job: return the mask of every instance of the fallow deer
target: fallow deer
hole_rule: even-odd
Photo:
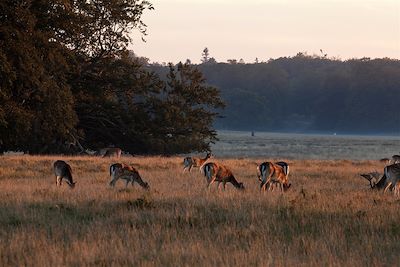
[[[400,178],[400,163],[396,163],[398,164],[393,164],[385,167],[383,176],[379,179],[379,173],[375,172],[373,172],[365,174],[361,174],[361,176],[368,180],[370,184],[371,189],[384,190],[385,193],[388,190],[394,190],[395,195],[398,195],[400,192],[399,193],[400,187],[399,189],[400,183],[399,184]]]
[[[223,188],[225,191],[225,186],[227,182],[230,182],[236,188],[240,190],[244,190],[244,186],[243,183],[239,183],[235,178],[231,171],[225,166],[217,163],[209,162],[202,166],[201,170],[202,169],[206,178],[207,182],[207,189],[214,181],[218,182],[218,188],[217,186],[218,190],[221,182],[223,183]]]
[[[56,160],[53,165],[54,171],[56,178],[56,185],[61,187],[62,179],[65,179],[70,188],[74,188],[76,183],[76,182],[73,181],[72,173],[72,169],[69,164],[68,164],[64,161],[60,160]]]
[[[136,182],[142,187],[148,191],[149,187],[148,183],[143,181],[138,171],[132,166],[127,165],[119,163],[115,163],[110,166],[110,172],[111,180],[109,184],[110,186],[114,187],[116,182],[118,179],[122,179],[126,180],[126,188],[131,181],[132,187],[134,184],[134,182]]]
[[[287,163],[283,161],[278,161],[280,162],[276,162],[274,163],[282,167],[285,174],[288,179],[289,171],[289,167],[288,163]]]
[[[187,168],[190,173],[193,167],[198,167],[201,172],[201,167],[205,164],[208,159],[213,157],[213,155],[209,152],[208,152],[205,157],[206,158],[188,157],[184,158],[183,165],[184,163],[183,173]]]
[[[271,163],[273,162],[265,162],[257,166],[257,176],[261,183],[260,188],[261,191],[272,190],[272,183],[276,183],[280,186],[281,192],[287,191],[292,185],[288,182],[289,166],[287,163],[283,162]]]
[[[122,151],[120,148],[116,148],[112,147],[110,148],[106,148],[105,151],[104,155],[102,156],[103,158],[106,157],[114,157],[114,156],[118,158],[120,158]]]
[[[394,164],[400,163],[400,155],[393,155],[392,157],[392,161],[390,161]]]

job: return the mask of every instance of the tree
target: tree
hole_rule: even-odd
[[[82,105],[91,105],[86,100],[98,95],[105,95],[107,86],[96,86],[98,78],[102,76],[105,70],[120,58],[130,40],[128,33],[133,29],[138,29],[142,35],[146,36],[146,25],[139,19],[145,9],[152,9],[152,5],[146,1],[127,0],[113,1],[31,0],[20,0],[16,1],[6,0],[0,3],[0,99],[1,103],[0,114],[0,150],[19,149],[36,153],[63,152],[66,143],[74,141],[83,131],[77,127],[78,120],[82,122],[84,118]],[[83,101],[74,101],[83,96]]]
[[[165,151],[174,152],[189,152],[193,150],[202,151],[210,150],[210,144],[217,140],[216,136],[216,132],[212,127],[214,118],[218,115],[217,109],[225,107],[221,99],[217,88],[210,86],[205,83],[205,79],[200,71],[192,65],[179,63],[177,66],[169,65],[169,70],[166,89],[165,90],[166,98],[162,107],[163,112],[157,119],[157,125],[163,125],[159,129],[159,133],[160,141],[164,139],[163,144]]]
[[[73,109],[74,101],[65,73],[68,66],[65,60],[69,55],[68,50],[58,43],[52,42],[52,34],[37,29],[41,27],[40,14],[42,2],[38,1],[1,1],[0,6],[1,13],[0,18],[0,70],[1,84],[0,97],[2,108],[0,115],[0,150],[29,150],[35,153],[56,151],[64,141],[70,139],[70,134],[74,133],[77,117]]]
[[[209,59],[209,51],[207,47],[205,48],[204,49],[202,53],[202,57],[201,62],[204,64],[208,63]]]

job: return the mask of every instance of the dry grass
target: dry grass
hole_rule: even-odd
[[[371,161],[290,161],[292,189],[287,193],[259,193],[255,167],[262,160],[246,159],[228,159],[220,161],[229,166],[246,188],[245,192],[239,192],[229,184],[225,192],[218,192],[215,184],[209,192],[205,188],[205,179],[196,169],[190,173],[182,173],[182,158],[138,157],[121,159],[125,163],[130,163],[137,167],[144,180],[149,182],[151,190],[146,192],[136,185],[127,189],[121,180],[114,189],[108,186],[109,179],[108,166],[114,160],[89,157],[62,157],[72,166],[77,184],[75,190],[70,190],[65,183],[57,189],[51,167],[53,161],[61,157],[16,156],[0,158],[0,266],[122,266],[199,266],[293,266],[382,266],[397,265],[400,261],[400,201],[391,194],[368,191],[367,182],[358,177],[360,172],[384,169],[380,163]]]

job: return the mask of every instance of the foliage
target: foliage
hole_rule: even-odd
[[[11,150],[22,150],[34,153],[72,153],[83,152],[84,147],[94,149],[112,145],[133,153],[164,153],[181,152],[182,148],[173,146],[165,136],[159,134],[170,126],[158,118],[168,116],[171,122],[179,121],[175,116],[183,111],[178,110],[189,106],[175,106],[176,114],[168,114],[164,108],[172,104],[165,96],[173,88],[151,71],[145,68],[146,61],[142,58],[138,58],[125,49],[130,41],[129,33],[136,29],[144,37],[146,33],[146,26],[141,19],[143,11],[154,8],[148,1],[128,0],[105,1],[101,0],[84,1],[64,0],[25,0],[13,1],[7,0],[0,3],[0,151]],[[205,118],[200,120],[202,132],[186,132],[186,140],[197,140],[191,144],[187,142],[182,150],[207,149],[209,141],[215,139],[215,132],[211,129],[213,117],[217,114],[204,111]],[[186,73],[187,80],[194,79],[195,88],[200,89],[204,80],[199,81],[198,72]],[[209,98],[198,100],[207,107]],[[156,147],[160,140],[166,144],[162,147]],[[186,114],[198,118],[198,114]],[[194,99],[200,98],[196,93]],[[210,102],[212,108],[215,102]]]
[[[210,150],[210,143],[216,140],[216,130],[210,129],[209,125],[212,125],[213,118],[219,114],[214,110],[224,107],[224,103],[220,100],[219,91],[214,87],[210,86],[205,83],[205,79],[200,71],[191,65],[186,63],[185,64],[179,63],[176,67],[171,64],[169,66],[169,72],[167,76],[167,86],[165,90],[166,98],[163,104],[162,115],[159,123],[163,122],[167,126],[162,129],[162,135],[167,136],[170,140],[168,151],[179,152],[173,148],[177,147],[180,151],[189,152],[194,148],[199,151]]]
[[[293,57],[281,58],[257,64],[230,64],[222,63],[211,65],[202,64],[198,67],[203,73],[209,83],[219,88],[227,107],[221,114],[225,118],[217,120],[215,126],[221,129],[303,132],[370,133],[385,133],[398,134],[400,130],[400,116],[398,110],[398,104],[400,100],[400,61],[393,59],[353,59],[344,61],[322,57],[299,54]]]

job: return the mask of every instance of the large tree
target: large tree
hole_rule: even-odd
[[[153,72],[143,67],[143,60],[138,59],[126,49],[130,41],[129,33],[136,29],[143,38],[146,34],[146,26],[140,18],[146,9],[154,9],[148,1],[128,0],[115,0],[111,1],[99,0],[82,1],[72,0],[4,0],[0,4],[0,151],[19,149],[36,153],[71,152],[82,152],[84,147],[96,149],[102,146],[114,145],[135,153],[165,153],[207,149],[209,142],[215,139],[215,131],[209,129],[216,113],[207,109],[208,104],[212,109],[221,105],[216,89],[203,85],[204,81],[200,73],[182,64],[178,66],[179,80],[171,74],[170,84],[163,81]],[[177,136],[182,140],[182,132],[193,141],[180,147],[174,147]],[[183,92],[188,85],[193,91],[189,99]],[[179,114],[186,114],[188,121],[183,123]],[[188,101],[184,106],[181,101]],[[190,126],[191,122],[199,125]],[[196,105],[190,101],[198,101]]]
[[[152,9],[150,2],[131,0],[108,1],[38,0],[8,0],[0,2],[0,99],[1,103],[0,114],[0,150],[16,149],[29,150],[33,152],[53,152],[62,151],[63,145],[72,141],[79,136],[79,131],[76,127],[79,119],[83,117],[81,105],[90,104],[77,101],[83,95],[105,94],[107,88],[91,81],[97,81],[104,71],[115,63],[115,58],[119,58],[130,40],[128,33],[133,29],[137,29],[145,36],[145,25],[140,19],[144,9]]]
[[[41,152],[59,149],[60,140],[67,140],[73,131],[78,119],[73,109],[73,97],[67,79],[65,71],[68,67],[65,59],[69,52],[62,44],[53,41],[49,32],[40,30],[40,12],[39,1],[1,1],[0,6],[0,99],[2,107],[0,113],[0,140],[1,150],[16,149],[29,150],[33,152]]]
[[[159,129],[161,132],[160,136],[165,143],[167,151],[178,152],[189,152],[193,150],[202,151],[210,150],[210,144],[216,140],[216,131],[212,128],[213,120],[218,114],[217,109],[223,108],[224,104],[220,97],[219,90],[213,86],[207,85],[203,74],[194,66],[187,63],[184,64],[180,63],[177,66],[169,65],[169,72],[167,76],[167,85],[165,89],[165,99],[161,113],[160,111],[159,123],[165,126]]]

